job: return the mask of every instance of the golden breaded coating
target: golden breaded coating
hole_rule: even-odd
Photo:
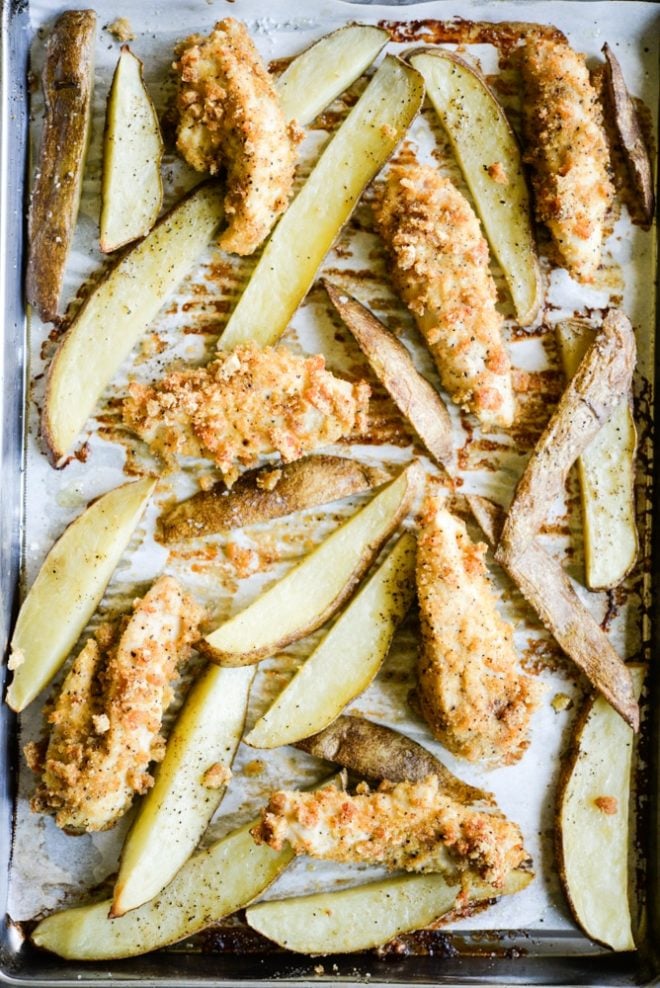
[[[25,752],[30,767],[41,774],[41,781],[31,803],[33,811],[54,814],[58,826],[71,833],[98,831],[112,826],[129,808],[134,796],[145,792],[154,782],[148,770],[151,761],[160,761],[164,754],[164,741],[160,733],[163,715],[173,697],[171,683],[176,677],[179,663],[188,656],[192,642],[196,639],[202,611],[170,576],[160,577],[143,599],[135,602],[132,616],[114,624],[102,625],[77,656],[47,717],[51,729],[47,745],[28,745]]]
[[[331,785],[313,792],[279,791],[272,795],[260,821],[251,832],[257,843],[265,843],[278,851],[286,841],[300,855],[342,862],[382,865],[389,869],[417,872],[441,872],[456,881],[466,869],[476,871],[487,881],[501,887],[508,873],[529,859],[519,827],[505,818],[500,811],[465,805],[443,791],[437,775],[430,775],[421,781],[396,783],[384,782],[372,793],[364,782],[360,784],[356,795],[352,796]]]
[[[538,218],[548,226],[559,253],[569,273],[582,282],[591,282],[600,263],[605,218],[613,199],[613,188],[609,174],[609,155],[597,93],[591,83],[584,56],[575,52],[564,42],[533,38],[521,49],[520,62],[525,91],[523,102],[523,121],[526,149],[525,160],[530,163]]]
[[[296,160],[296,146],[301,136],[296,126],[287,124],[270,76],[243,23],[227,17],[216,24],[209,37],[191,36],[180,46],[174,68],[179,73],[177,147],[187,162],[197,170],[215,174],[224,166],[227,170],[227,192],[225,207],[228,225],[218,241],[222,249],[244,255],[253,253],[267,236],[278,216],[285,210],[291,194]]]
[[[480,760],[493,764],[509,764],[518,760],[528,745],[529,721],[540,699],[541,685],[520,670],[513,642],[513,628],[498,614],[494,590],[488,577],[484,559],[486,546],[471,542],[464,524],[448,512],[437,497],[428,494],[423,506],[418,544],[417,579],[422,639],[418,676],[419,696],[423,714],[435,736],[452,752],[473,761]]]
[[[211,458],[223,473],[225,482],[231,485],[238,475],[238,468],[257,465],[260,456],[277,452],[284,462],[290,462],[319,447],[335,442],[356,428],[364,428],[370,389],[365,382],[350,383],[335,377],[326,369],[323,355],[298,356],[285,347],[259,348],[251,342],[223,355],[205,367],[171,373],[153,386],[132,383],[123,405],[123,422],[152,447],[168,466],[175,466],[177,455],[196,455]]]
[[[463,195],[433,168],[415,164],[392,168],[377,198],[376,209],[377,226],[388,248],[395,287],[412,312],[436,362],[443,386],[455,402],[473,412],[485,428],[511,426],[515,410],[510,361],[502,340],[503,319],[496,309],[496,288],[489,270],[489,252],[476,215]]]

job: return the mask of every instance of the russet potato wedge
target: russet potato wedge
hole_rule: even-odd
[[[106,116],[100,225],[100,249],[105,252],[110,252],[147,234],[155,222],[162,205],[163,191],[160,168],[163,154],[163,145],[158,118],[143,79],[142,62],[124,44],[115,70],[108,100]]]
[[[631,395],[626,395],[577,461],[582,497],[586,585],[592,590],[610,589],[618,585],[631,570],[637,557],[638,543],[634,496],[635,458],[637,439],[631,404]],[[568,378],[572,378],[595,336],[595,329],[575,319],[557,323],[557,336],[564,370]]]
[[[479,71],[455,53],[439,48],[414,50],[405,57],[423,76],[427,93],[447,134],[473,199],[492,250],[502,269],[512,298],[519,323],[525,327],[536,320],[543,298],[543,288],[531,218],[530,198],[523,167],[520,148],[499,101]]]
[[[321,263],[353,211],[365,188],[383,166],[403,137],[422,104],[424,92],[423,80],[417,72],[394,56],[387,55],[363,94],[328,144],[304,185],[276,227],[265,248],[219,342],[220,349],[229,350],[252,339],[263,346],[274,344],[286,329],[290,319],[311,286]]]
[[[128,355],[136,342],[209,242],[223,218],[223,189],[214,183],[203,183],[165,215],[148,235],[121,258],[89,296],[74,318],[55,355],[48,372],[45,403],[42,420],[42,434],[53,462],[57,463],[67,454],[94,408],[101,394]]]
[[[29,215],[29,249],[26,278],[26,294],[28,302],[35,306],[42,320],[57,322],[59,318],[59,303],[64,272],[78,215],[85,159],[89,137],[94,73],[94,55],[96,16],[94,10],[71,10],[63,13],[56,22],[48,40],[42,80],[46,111],[43,135]]]
[[[230,618],[198,643],[198,648],[211,659],[223,665],[241,665],[254,663],[317,629],[335,613],[352,592],[375,558],[380,549],[408,512],[422,488],[424,475],[421,467],[415,460],[364,507],[338,528],[280,580],[239,613]]]
[[[224,795],[225,785],[212,783],[207,774],[218,768],[229,780],[229,770],[243,732],[250,688],[254,675],[254,666],[228,670],[212,666],[204,670],[193,685],[168,739],[165,757],[156,770],[154,786],[144,798],[122,848],[120,866],[113,897],[112,916],[119,916],[153,898],[168,884],[195,849]]]
[[[272,748],[294,742],[322,730],[338,716],[347,704],[366,688],[378,672],[388,652],[396,629],[403,619],[413,599],[416,543],[413,533],[406,533],[399,540],[383,562],[359,591],[328,633],[268,710],[257,722],[244,741],[257,748]]]
[[[571,752],[560,785],[555,833],[560,876],[565,894],[575,919],[587,936],[618,951],[635,950],[629,901],[633,883],[630,868],[631,844],[631,780],[634,740],[633,733],[603,697],[589,697],[576,726]],[[631,666],[636,696],[640,695],[645,671],[643,666]]]
[[[91,504],[64,532],[48,554],[21,608],[12,639],[9,666],[15,672],[7,693],[7,703],[15,711],[22,711],[51,680],[66,659],[95,610],[154,489],[156,480],[146,478],[110,491]]]
[[[508,875],[503,888],[497,889],[473,877],[463,897],[461,885],[451,885],[439,874],[406,875],[357,886],[346,890],[258,903],[246,911],[246,921],[254,929],[286,949],[307,954],[329,954],[354,952],[379,946],[404,933],[425,927],[454,910],[469,910],[471,905],[520,891],[526,887],[534,876],[528,872],[517,870]]]

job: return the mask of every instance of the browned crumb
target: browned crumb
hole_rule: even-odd
[[[120,42],[125,43],[134,40],[136,36],[132,28],[130,21],[125,17],[117,17],[115,20],[107,25],[106,30]]]
[[[605,814],[610,815],[615,815],[618,811],[618,802],[615,796],[600,796],[594,799],[594,803],[599,810]]]
[[[220,763],[216,762],[206,769],[202,778],[202,784],[205,788],[212,789],[218,789],[228,784],[232,777],[232,772],[230,768]]]

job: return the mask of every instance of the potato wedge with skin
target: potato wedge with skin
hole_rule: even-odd
[[[68,656],[95,610],[157,483],[152,477],[117,487],[96,500],[68,526],[48,554],[20,610],[11,643],[9,666],[15,672],[6,695],[7,704],[17,712],[23,710],[52,679]]]
[[[58,19],[48,40],[42,80],[46,111],[44,129],[29,213],[29,249],[26,279],[27,301],[35,307],[43,321],[59,322],[59,303],[64,272],[77,220],[90,127],[93,83],[96,15],[93,10],[65,11]]]
[[[590,697],[575,728],[571,752],[560,784],[556,828],[556,849],[562,886],[575,920],[587,936],[617,951],[635,950],[629,896],[632,884],[629,865],[631,842],[631,782],[634,740],[633,733],[603,697]],[[636,697],[640,695],[645,671],[643,666],[632,666]]]
[[[258,748],[271,748],[292,743],[319,731],[331,723],[351,700],[366,689],[378,672],[388,652],[396,629],[405,616],[414,596],[416,541],[413,533],[406,533],[399,540],[384,561],[359,591],[328,633],[264,715],[260,718],[245,739],[246,743]]]
[[[304,509],[328,503],[376,487],[390,479],[385,471],[347,458],[320,454],[303,458],[284,465],[271,465],[247,472],[238,479],[229,491],[223,483],[216,484],[210,491],[202,491],[175,506],[158,519],[158,537],[161,542],[168,544],[211,534],[228,532],[234,529],[285,516]]]
[[[479,71],[453,52],[441,49],[418,49],[407,54],[405,59],[423,75],[428,96],[447,134],[475,204],[491,248],[503,271],[520,325],[527,326],[535,321],[543,300],[543,286],[537,254],[531,217],[530,198],[517,139],[497,98]]]
[[[92,292],[74,318],[59,347],[49,368],[41,429],[52,462],[56,464],[67,454],[94,409],[99,398],[141,335],[210,241],[224,216],[222,188],[213,183],[204,183],[178,203],[141,242],[124,255]]]
[[[203,671],[191,688],[168,740],[165,756],[156,771],[154,784],[142,801],[122,849],[119,872],[114,890],[111,915],[119,916],[153,898],[169,883],[195,849],[224,795],[225,784],[214,784],[207,774],[217,769],[229,779],[229,770],[243,732],[254,668],[224,669],[212,666]]]
[[[379,946],[404,933],[425,927],[447,914],[468,909],[473,905],[520,891],[528,885],[534,876],[529,872],[519,870],[509,873],[503,888],[497,889],[473,877],[463,895],[461,885],[448,885],[440,874],[407,875],[357,886],[346,890],[259,903],[247,909],[246,918],[249,926],[287,950],[318,955],[355,952]]]
[[[265,248],[218,344],[220,349],[227,350],[252,340],[262,346],[273,345],[286,329],[290,319],[308,291],[325,256],[352,213],[365,188],[383,166],[403,137],[422,104],[424,88],[421,76],[394,56],[388,55],[373,77],[364,93],[328,144],[304,185],[279,222]]]
[[[611,589],[619,584],[634,566],[638,551],[638,544],[634,492],[637,437],[631,405],[631,395],[627,395],[619,404],[577,461],[582,498],[586,586],[592,590]],[[564,370],[569,379],[574,375],[595,335],[595,329],[575,319],[557,323],[556,331]]]
[[[407,418],[430,453],[441,464],[446,464],[453,457],[453,435],[451,419],[446,407],[436,390],[417,370],[406,348],[367,308],[336,286],[325,280],[323,284],[333,305],[366,356],[376,376],[386,389],[401,412]]]
[[[100,225],[100,249],[104,252],[111,252],[147,234],[154,224],[162,206],[163,192],[160,167],[163,154],[163,145],[158,117],[144,82],[142,61],[124,44],[115,70],[108,100],[106,116]]]
[[[212,660],[223,665],[251,664],[314,631],[333,615],[353,591],[385,542],[407,514],[422,488],[424,476],[421,466],[415,461],[364,507],[345,522],[281,579],[238,614],[230,618],[198,643],[198,648]]]

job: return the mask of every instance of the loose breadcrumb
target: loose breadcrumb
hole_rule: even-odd
[[[114,21],[108,24],[106,30],[120,42],[125,43],[134,40],[136,36],[129,20],[125,17],[117,17]]]

